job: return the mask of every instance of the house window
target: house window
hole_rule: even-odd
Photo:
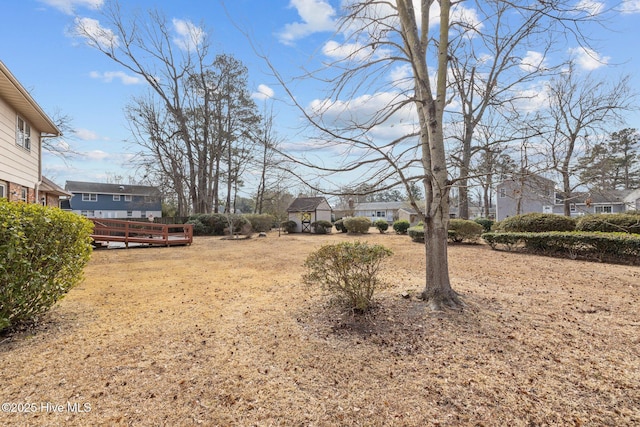
[[[140,218],[146,218],[146,211],[142,210],[144,211],[141,211]]]
[[[499,197],[502,198],[506,198],[506,188],[501,188],[499,193]]]
[[[376,213],[376,217],[382,218],[386,217],[386,212],[384,211],[377,211]]]
[[[7,186],[6,182],[0,182],[0,198],[6,198],[7,196]]]
[[[598,214],[608,214],[612,213],[612,206],[610,205],[604,205],[600,206],[595,206],[595,213]]]
[[[28,191],[26,187],[22,187],[21,189],[21,193],[20,200],[24,202],[27,202],[28,195]]]
[[[23,119],[19,116],[17,116],[16,139],[16,145],[17,145],[29,151],[31,147],[31,142],[30,127],[28,123]]]
[[[124,201],[127,202],[131,202],[132,200],[132,196],[130,195],[124,195]]]
[[[81,213],[81,215],[85,217],[89,217],[91,218],[95,217],[95,211],[93,210],[82,210]]]
[[[83,193],[82,196],[82,201],[97,201],[97,194],[93,193]]]
[[[127,211],[127,217],[133,217],[133,212],[131,211]]]
[[[570,212],[574,213],[577,210],[576,205],[575,203],[571,203],[570,206]]]
[[[120,195],[113,195],[113,201],[120,201]]]

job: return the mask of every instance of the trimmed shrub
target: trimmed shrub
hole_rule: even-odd
[[[572,218],[566,216],[555,214],[531,213],[521,215],[518,215],[504,219],[497,224],[496,231],[503,232],[539,232],[562,231],[574,231],[577,222]]]
[[[226,235],[234,234],[251,235],[253,230],[251,224],[245,216],[240,214],[224,214],[223,216],[226,222],[226,225],[222,232]]]
[[[423,225],[415,225],[417,226],[410,227],[407,231],[407,233],[412,240],[412,241],[417,242],[424,243],[425,236],[424,227]]]
[[[397,234],[406,234],[408,229],[410,228],[410,224],[409,221],[405,220],[398,220],[394,222],[392,226],[394,230]]]
[[[296,222],[292,220],[287,220],[289,221],[283,221],[281,224],[281,228],[282,228],[288,233],[295,233],[297,229],[297,224]]]
[[[493,220],[485,218],[478,218],[474,219],[474,221],[479,224],[483,227],[484,232],[490,232],[495,222]]]
[[[348,217],[343,219],[344,228],[345,227],[349,233],[360,234],[367,234],[372,224],[370,219],[366,217]]]
[[[392,254],[391,250],[380,245],[370,245],[365,242],[344,242],[337,244],[324,246],[309,255],[303,265],[309,270],[303,277],[303,281],[308,285],[314,285],[319,284],[322,289],[328,292],[349,308],[363,313],[371,307],[375,290],[383,284],[377,276],[384,259]]]
[[[587,215],[579,218],[576,225],[576,231],[601,232],[619,232],[640,234],[640,215],[636,214],[622,213],[617,214],[601,214]]]
[[[268,214],[246,214],[244,216],[252,226],[253,231],[258,232],[265,232],[270,231],[275,221],[275,216]]]
[[[465,241],[473,243],[476,243],[482,234],[484,230],[482,225],[472,220],[456,219],[449,220],[448,231],[449,239],[454,242],[461,242]]]
[[[340,220],[335,221],[334,225],[337,231],[344,233],[348,232],[347,231],[346,227],[344,226],[343,219],[338,219]]]
[[[83,269],[89,260],[92,248],[90,235],[93,229],[93,224],[81,216],[55,208],[45,207],[36,204],[12,203],[0,198],[0,331],[21,322],[32,320],[49,309],[73,287],[81,281]]]
[[[229,226],[226,214],[216,213],[211,214],[197,214],[190,216],[188,222],[196,220],[201,222],[204,226],[203,235],[210,235],[221,236],[225,234],[225,229]]]
[[[190,219],[185,223],[187,224],[191,224],[193,227],[193,234],[197,236],[207,235],[209,230],[208,229],[199,219]]]
[[[315,222],[314,221],[311,225],[315,234],[327,234],[331,233],[331,229],[333,228],[333,224],[329,221],[325,220],[320,220]]]
[[[374,222],[374,226],[378,229],[380,233],[384,233],[388,230],[389,226],[389,224],[386,220],[382,219],[380,219]]]

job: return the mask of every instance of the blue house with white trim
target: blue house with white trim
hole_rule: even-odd
[[[74,181],[67,181],[64,189],[73,195],[62,207],[80,215],[91,218],[110,218],[114,219],[143,218],[150,220],[162,216],[162,198],[159,189],[152,186],[117,184],[110,184]]]

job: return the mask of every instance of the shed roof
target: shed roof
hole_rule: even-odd
[[[65,190],[44,176],[41,176],[42,182],[40,186],[40,191],[49,193],[54,194],[60,196],[72,196],[72,193]]]
[[[322,202],[328,203],[324,197],[299,197],[294,199],[288,208],[286,212],[310,212],[315,211]]]

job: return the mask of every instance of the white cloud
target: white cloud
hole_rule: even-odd
[[[258,90],[251,95],[252,98],[258,100],[266,100],[274,97],[274,90],[268,86],[263,84],[258,85]]]
[[[40,0],[40,2],[55,8],[68,15],[73,15],[77,7],[83,7],[91,9],[99,9],[103,4],[105,0]]]
[[[519,67],[526,72],[534,72],[546,68],[546,61],[544,56],[542,53],[533,51],[527,51],[526,55],[521,61]]]
[[[122,84],[127,85],[141,84],[145,82],[140,78],[136,76],[132,76],[128,75],[124,72],[120,71],[109,71],[101,73],[96,71],[90,72],[90,77],[95,79],[99,79],[107,83],[111,83],[114,79],[118,79]]]
[[[297,40],[316,32],[331,31],[336,30],[336,22],[334,18],[336,13],[333,7],[325,0],[291,0],[288,7],[296,9],[302,21],[286,24],[283,30],[276,35],[282,44],[291,45]]]
[[[593,0],[580,0],[575,6],[577,10],[583,11],[587,13],[592,16],[596,16],[603,12],[605,8],[605,3]]]
[[[640,0],[623,0],[620,9],[623,14],[633,14],[640,13]]]
[[[75,23],[74,34],[85,39],[90,46],[96,47],[107,51],[115,49],[119,46],[119,40],[117,35],[111,30],[105,27],[102,27],[98,20],[84,17],[85,18],[76,18]]]
[[[80,128],[79,129],[75,129],[73,132],[77,138],[81,139],[79,140],[90,141],[96,140],[99,138],[97,133],[94,132],[86,129]]]
[[[93,150],[82,153],[82,157],[88,160],[97,161],[108,159],[113,156],[111,154],[101,150]]]
[[[206,32],[201,28],[192,23],[191,21],[178,19],[173,18],[172,22],[177,35],[173,40],[176,45],[181,49],[185,51],[191,51],[202,43],[206,36]]]
[[[602,56],[598,53],[591,49],[583,47],[569,49],[569,53],[574,60],[577,65],[583,69],[589,71],[594,70],[605,65],[609,62],[610,57]]]

